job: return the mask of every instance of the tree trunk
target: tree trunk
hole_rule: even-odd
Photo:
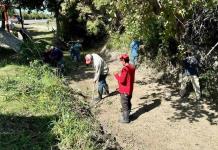
[[[56,25],[56,29],[57,37],[61,36],[60,35],[60,32],[61,28],[59,16],[60,15],[59,12],[59,6],[56,6],[55,11]]]
[[[2,27],[0,28],[5,29],[5,18],[4,11],[2,11]]]
[[[6,6],[5,5],[4,14],[5,22],[8,33],[9,31],[10,33],[9,24],[8,12],[8,8],[10,7]]]
[[[19,6],[19,11],[21,19],[21,24],[23,30],[24,28],[24,23],[21,10],[21,6]]]

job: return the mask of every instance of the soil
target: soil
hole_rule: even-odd
[[[116,60],[118,54],[114,54],[108,59],[108,63],[110,70],[110,75],[106,78],[110,88],[111,96],[103,98],[100,102],[93,102],[92,97],[93,85],[92,81],[93,77],[93,70],[91,66],[80,65],[73,73],[70,86],[79,90],[87,94],[89,98],[87,99],[90,103],[92,109],[103,128],[110,134],[115,137],[119,144],[126,150],[185,150],[189,149],[194,150],[218,150],[218,117],[217,108],[207,100],[203,98],[201,102],[196,102],[193,93],[187,99],[180,99],[178,93],[179,85],[175,83],[173,84],[161,84],[159,81],[161,73],[156,71],[145,64],[136,70],[136,77],[132,101],[131,120],[130,124],[122,124],[118,122],[120,115],[120,96],[115,92],[117,88],[117,82],[113,76],[113,72],[120,70],[121,66],[120,62]]]

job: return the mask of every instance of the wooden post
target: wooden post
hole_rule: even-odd
[[[5,5],[4,14],[5,18],[5,22],[6,26],[8,32],[10,32],[9,25],[9,21],[8,12],[9,6],[7,5]]]
[[[6,26],[8,32],[10,32],[9,25],[9,20],[8,13],[9,5],[0,3],[0,7],[2,8],[2,14],[1,12],[2,18],[2,27],[1,28],[5,29]]]
[[[2,17],[2,27],[0,28],[5,29],[5,17],[4,13],[5,9],[5,5],[0,2],[0,7],[2,11],[1,13]]]

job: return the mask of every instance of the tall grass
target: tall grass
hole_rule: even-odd
[[[17,133],[10,144],[0,143],[0,145],[10,149],[11,148],[20,149],[31,148],[28,146],[32,145],[32,149],[48,149],[52,148],[63,149],[96,149],[94,143],[91,139],[91,133],[94,129],[94,123],[93,119],[88,112],[88,104],[83,100],[74,97],[77,93],[71,90],[63,83],[61,79],[54,75],[50,67],[41,64],[37,61],[33,61],[28,68],[28,66],[12,66],[18,70],[17,72],[10,73],[10,69],[4,68],[0,69],[9,73],[0,74],[0,123],[0,130],[6,130],[3,125],[2,122],[8,123],[8,119],[4,119],[6,115],[9,118],[17,116],[18,120],[26,120],[16,124],[16,126],[24,127],[21,124],[31,117],[32,123],[36,123],[36,126],[44,127],[44,130],[40,128],[39,132],[45,134],[34,135],[38,138],[32,138],[32,134],[31,136],[24,134],[30,132],[28,127],[22,134],[14,130],[13,132]],[[41,118],[37,121],[44,122],[41,120],[46,120],[47,123],[43,123],[39,124],[35,122],[35,118]],[[1,133],[0,137],[1,141],[5,135]],[[49,119],[41,119],[45,117],[49,117]],[[33,144],[36,140],[38,144]],[[23,137],[22,141],[19,137]]]

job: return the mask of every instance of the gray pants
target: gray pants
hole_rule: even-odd
[[[122,106],[121,110],[122,112],[127,111],[131,111],[132,104],[131,103],[131,98],[133,97],[126,94],[120,94],[121,98],[121,106]]]
[[[183,96],[185,95],[186,91],[186,89],[187,83],[191,81],[193,88],[195,92],[197,100],[198,98],[199,100],[201,96],[200,87],[199,80],[198,76],[194,75],[189,75],[191,76],[185,76],[182,78],[181,85],[180,95]]]

